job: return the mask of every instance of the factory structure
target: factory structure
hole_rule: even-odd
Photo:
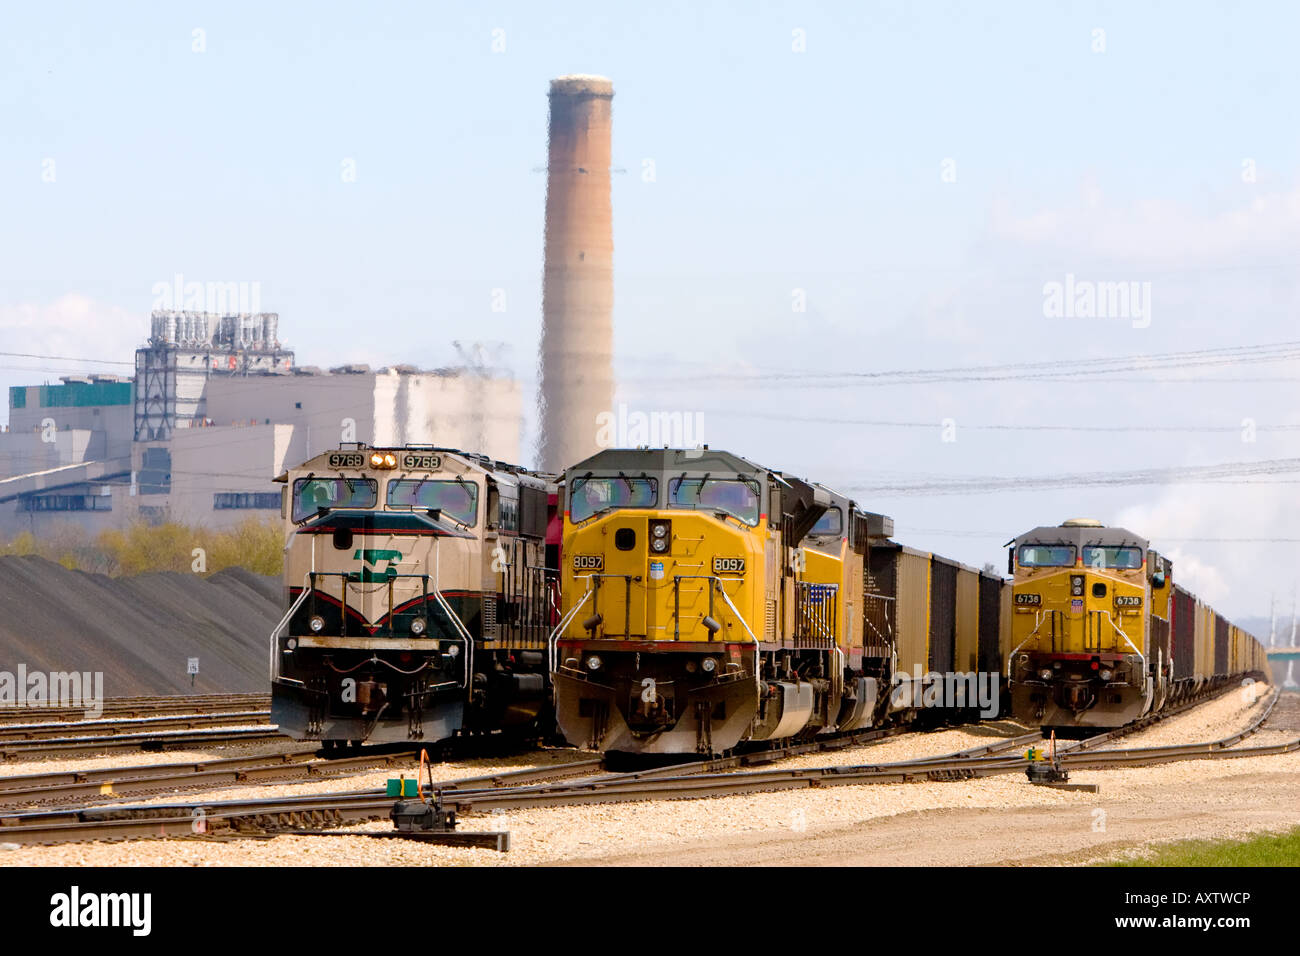
[[[545,222],[543,321],[539,366],[540,468],[556,472],[597,452],[597,416],[613,410],[614,386],[612,365],[613,255],[611,200],[611,111],[613,88],[611,81],[600,76],[570,75],[552,80],[549,97],[548,168]]]
[[[517,381],[502,372],[481,367],[422,370],[403,364],[373,370],[366,365],[345,365],[327,370],[294,364],[294,353],[280,342],[277,314],[231,315],[191,312],[153,312],[149,342],[136,352],[134,378],[109,375],[64,376],[60,383],[10,388],[8,430],[0,433],[0,539],[27,530],[39,535],[60,525],[77,524],[91,532],[140,520],[170,520],[216,528],[232,526],[249,517],[278,517],[281,493],[271,479],[291,466],[347,441],[373,445],[426,444],[477,450],[506,461],[520,461],[523,402]]]

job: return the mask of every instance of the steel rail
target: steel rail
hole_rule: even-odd
[[[0,725],[0,745],[11,742],[92,736],[118,736],[126,732],[166,729],[189,729],[236,724],[257,724],[270,722],[270,710],[255,711],[217,712],[179,716],[156,716],[132,718],[101,719],[52,724],[48,722]]]
[[[124,734],[115,736],[64,737],[41,740],[0,742],[0,760],[43,755],[95,754],[115,750],[163,751],[183,746],[206,745],[222,743],[246,743],[272,740],[289,741],[272,724],[266,727],[238,727],[203,730]]]
[[[132,697],[106,698],[101,702],[102,718],[125,718],[158,716],[166,714],[200,714],[216,710],[269,709],[269,696],[264,693],[184,696]],[[84,719],[87,707],[0,704],[0,729],[16,723],[47,723]]]

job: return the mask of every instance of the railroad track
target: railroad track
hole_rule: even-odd
[[[223,758],[194,762],[17,775],[0,777],[0,807],[58,805],[90,798],[126,798],[196,789],[211,790],[254,783],[290,783],[336,776],[341,771],[370,767],[398,767],[415,759],[411,752],[368,752],[352,757],[319,759],[319,751],[304,749],[274,754]],[[909,727],[896,727],[826,737],[721,759],[684,764],[678,763],[662,769],[659,773],[760,765],[803,754],[861,746],[909,732]],[[582,761],[587,773],[610,769],[601,761]],[[1017,746],[1033,734],[1015,738]],[[989,744],[1000,748],[1006,744]]]
[[[29,740],[0,741],[0,761],[41,756],[64,756],[94,754],[125,750],[153,752],[235,743],[254,743],[270,741],[288,741],[272,724],[265,727],[235,727],[177,731],[159,730],[111,735],[96,735]]]
[[[151,837],[183,837],[221,833],[264,833],[278,830],[339,825],[386,818],[395,800],[380,789],[314,795],[220,801],[209,800],[159,805],[103,805],[32,811],[0,815],[0,843],[49,843]],[[436,784],[445,806],[469,809],[495,809],[503,795],[522,796],[530,804],[594,802],[585,794],[611,792],[636,785],[658,792],[670,790],[674,781],[699,775],[731,776],[720,771],[816,752],[862,745],[906,732],[906,728],[891,728],[817,741],[796,743],[771,750],[624,773],[608,772],[602,759],[596,758],[540,768],[456,779]],[[57,788],[67,795],[121,794],[123,785],[163,790],[170,781],[191,781],[199,775],[205,785],[319,775],[351,765],[373,765],[383,760],[390,766],[407,755],[367,755],[339,760],[311,760],[307,752],[285,755],[282,761],[233,760],[142,768],[158,775],[126,780],[110,771],[0,778],[0,801],[11,803],[50,795]],[[948,755],[949,760],[975,759],[1017,748],[1040,736],[1036,732],[984,744]],[[568,784],[553,782],[575,776],[585,778]]]
[[[225,725],[266,724],[270,719],[269,710],[244,710],[240,711],[217,711],[176,716],[155,716],[136,718],[118,718],[53,724],[48,722],[9,724],[0,725],[0,747],[11,742],[66,739],[103,736],[108,737],[162,730],[195,729]]]
[[[197,714],[215,711],[269,710],[269,696],[263,693],[255,694],[237,694],[146,696],[107,698],[103,700],[101,717],[122,719],[173,714]],[[84,720],[85,708],[0,705],[0,728],[11,723],[46,723]]]
[[[348,771],[365,768],[402,768],[413,773],[418,769],[418,759],[410,752],[371,753],[356,757],[320,759],[316,750],[301,750],[265,755],[222,758],[190,763],[161,764],[0,777],[0,806],[58,804],[89,798],[129,798],[188,789],[210,790],[252,784],[278,784],[328,779]],[[601,760],[596,758],[556,766],[552,775],[558,777],[571,772],[589,773],[604,768]],[[469,778],[491,782],[495,776]]]
[[[560,771],[552,767],[447,781],[438,785],[443,806],[459,812],[533,808],[546,806],[698,798],[838,785],[957,781],[1025,771],[1028,763],[1023,756],[1006,754],[1042,738],[1037,731],[941,756],[891,763],[792,769],[735,770],[751,758],[771,762],[773,754],[741,755],[626,773],[607,773],[599,760],[574,762]],[[0,843],[53,843],[88,840],[257,834],[360,823],[386,818],[394,800],[379,790],[364,790],[317,795],[128,806],[98,806],[0,815]],[[1236,746],[1263,727],[1273,714],[1279,699],[1276,692],[1262,713],[1246,730],[1221,740],[1198,744],[1099,752],[1093,748],[1151,725],[1202,701],[1058,748],[1058,760],[1069,769],[1149,765],[1176,760],[1237,758],[1300,751],[1300,736],[1264,748]],[[783,748],[797,753],[819,748],[813,743]],[[581,780],[562,780],[577,774]]]
[[[558,805],[662,799],[685,799],[837,785],[958,781],[1011,773],[1024,773],[1029,763],[1023,756],[1007,757],[997,754],[964,752],[897,763],[796,769],[774,769],[736,773],[703,773],[677,777],[657,772],[637,779],[581,781],[563,785],[461,792],[444,796],[444,803],[462,812]],[[1081,741],[1058,756],[1063,768],[1074,769],[1149,766],[1181,760],[1212,759],[1237,759],[1300,751],[1300,734],[1280,743],[1255,747],[1236,746],[1265,727],[1280,699],[1276,691],[1262,713],[1244,731],[1219,740],[1195,744],[1095,752],[1097,745],[1130,734],[1172,714],[1166,714]],[[1293,699],[1285,705],[1286,722],[1300,719],[1300,708]]]
[[[320,825],[322,821],[349,822],[386,815],[394,800],[378,790],[344,792],[315,797],[170,804],[163,807],[104,805],[102,798],[138,796],[183,788],[213,788],[251,783],[269,783],[324,779],[341,770],[378,765],[393,767],[411,760],[412,754],[368,754],[347,758],[317,759],[313,750],[263,756],[224,758],[200,762],[0,777],[0,806],[29,805],[100,797],[94,806],[15,812],[0,819],[0,842],[62,842],[81,839],[122,839],[137,836],[187,836],[196,814],[212,808],[217,822],[237,814],[240,828],[247,828],[250,812],[256,828],[272,817],[292,826]],[[553,781],[581,775],[595,784],[654,779],[661,776],[681,776],[772,763],[795,756],[866,745],[912,731],[907,727],[894,727],[826,737],[728,757],[681,763],[629,773],[610,772],[602,759],[596,757],[543,768],[458,779],[438,784],[440,792],[462,795],[508,791],[539,780]],[[998,753],[1038,738],[1037,732],[980,745],[952,756],[972,757]],[[347,804],[336,813],[324,808],[332,800]],[[291,808],[299,798],[309,802],[301,813]],[[126,816],[115,820],[115,810]]]
[[[292,826],[315,826],[385,817],[395,800],[379,791],[359,791],[346,794],[148,806],[79,808],[41,811],[0,816],[0,843],[48,844],[89,840],[114,840],[154,837],[187,837],[207,835],[215,832],[266,831],[259,823],[274,818]],[[466,788],[504,789],[568,775],[593,772],[603,766],[599,757],[567,764],[463,778],[438,784],[444,793]],[[331,806],[341,795],[351,806],[345,812]]]

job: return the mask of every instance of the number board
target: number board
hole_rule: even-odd
[[[1041,595],[1034,593],[1025,593],[1021,592],[1014,595],[1014,603],[1018,606],[1041,606]]]
[[[442,467],[441,455],[422,453],[405,453],[401,459],[401,467],[405,470],[437,471]]]
[[[1130,608],[1140,608],[1143,603],[1143,597],[1136,595],[1115,595],[1115,607]]]
[[[332,469],[340,469],[345,468],[360,469],[365,466],[365,456],[358,452],[333,452],[328,455],[328,466]]]
[[[719,557],[715,556],[712,562],[713,572],[716,574],[743,574],[745,571],[745,559],[742,557]]]
[[[603,555],[589,555],[575,554],[573,558],[573,567],[575,571],[603,571]]]

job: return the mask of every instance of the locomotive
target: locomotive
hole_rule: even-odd
[[[567,470],[563,479],[562,619],[552,635],[551,658],[557,720],[568,741],[586,749],[651,754],[722,753],[742,743],[805,737],[915,718],[924,707],[951,717],[969,712],[979,696],[970,684],[942,700],[920,697],[921,673],[938,659],[952,669],[959,644],[974,666],[978,651],[991,658],[995,683],[1004,639],[1003,581],[932,555],[893,544],[893,522],[826,488],[708,447],[697,449],[614,449],[603,451]]]
[[[1013,711],[1020,721],[1066,736],[1118,727],[1169,705],[1225,685],[1230,680],[1262,675],[1266,669],[1263,645],[1173,582],[1173,562],[1152,549],[1149,542],[1130,531],[1089,519],[1072,519],[1057,527],[1038,527],[1010,541],[1009,571],[1013,576],[1013,647],[1006,664]]]
[[[546,638],[557,617],[555,573],[546,567],[547,529],[554,479],[477,454],[431,446],[371,447],[354,442],[317,456],[279,476],[286,533],[285,562],[286,613],[270,637],[271,719],[296,740],[321,740],[326,749],[365,743],[435,742],[459,734],[503,731],[525,738],[546,733],[551,726]]]

